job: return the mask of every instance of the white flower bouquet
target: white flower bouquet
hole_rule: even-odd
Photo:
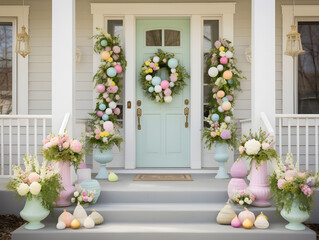
[[[234,191],[232,196],[231,201],[235,204],[237,204],[243,206],[247,206],[251,205],[254,201],[255,200],[255,196],[253,195],[249,189],[245,189],[245,190],[238,191]]]

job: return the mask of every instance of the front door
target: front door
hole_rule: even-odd
[[[158,103],[145,96],[139,80],[142,64],[153,55],[159,48],[166,52],[174,53],[180,64],[184,66],[189,74],[190,72],[190,23],[189,19],[182,19],[148,20],[144,20],[137,20],[136,29],[136,52],[137,72],[136,76],[137,86],[136,92],[137,98],[140,102],[140,106],[136,106],[142,110],[142,114],[140,118],[140,130],[136,127],[137,135],[137,167],[190,167],[190,123],[187,128],[185,125],[186,119],[184,112],[185,107],[190,108],[190,91],[189,87],[190,83],[190,79],[185,79],[187,85],[180,94],[174,96],[172,103]],[[162,79],[168,79],[167,71],[158,70],[157,73]]]

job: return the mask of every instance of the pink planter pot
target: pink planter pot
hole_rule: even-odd
[[[69,206],[72,204],[71,203],[68,199],[74,192],[75,191],[75,187],[72,185],[71,181],[70,162],[64,162],[61,160],[58,164],[59,170],[60,168],[60,173],[62,177],[62,185],[64,188],[64,190],[60,192],[60,194],[58,199],[56,202],[56,206],[61,206],[59,207],[65,206]]]
[[[262,207],[271,206],[270,202],[266,201],[270,198],[270,188],[267,179],[268,174],[267,167],[267,161],[260,165],[259,165],[255,163],[257,162],[253,161],[251,169],[251,172],[249,188],[251,192],[255,195],[256,199],[253,203],[252,205]]]
[[[247,175],[247,171],[248,173],[246,166],[242,160],[238,160],[240,161],[235,161],[232,166],[230,172],[231,176],[234,178],[245,178]]]
[[[244,179],[240,178],[232,178],[229,183],[228,186],[228,194],[229,198],[231,198],[233,194],[234,191],[238,191],[245,190],[247,187],[247,185]]]

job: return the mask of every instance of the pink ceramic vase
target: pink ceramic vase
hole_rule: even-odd
[[[266,201],[270,198],[270,188],[267,179],[268,174],[267,167],[267,161],[266,161],[262,164],[257,164],[255,160],[254,160],[252,164],[250,176],[250,180],[249,189],[254,195],[256,199],[253,203],[254,206],[264,207],[269,206],[271,206],[270,202]]]
[[[244,179],[240,178],[232,178],[229,183],[228,186],[228,194],[229,198],[232,198],[233,193],[237,191],[241,191],[246,189],[247,187],[247,185]]]
[[[58,164],[59,170],[60,168],[60,172],[62,179],[62,185],[64,189],[64,190],[61,191],[58,199],[56,202],[56,206],[69,206],[72,204],[71,203],[68,199],[74,192],[75,191],[75,187],[72,185],[71,180],[70,162],[64,162],[61,160]]]
[[[234,178],[245,178],[247,176],[247,172],[248,172],[246,167],[243,161],[241,160],[237,161],[235,161],[232,166],[230,172],[231,176]]]

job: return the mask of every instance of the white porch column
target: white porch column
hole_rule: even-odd
[[[252,32],[251,40],[252,52],[252,63],[251,70],[252,74],[251,85],[251,102],[252,130],[255,131],[262,126],[261,123],[260,113],[265,112],[273,128],[275,129],[275,0],[252,0],[252,26],[251,24]]]
[[[74,90],[75,68],[75,0],[52,0],[52,113],[53,117],[52,122],[52,129],[53,133],[57,134],[59,130],[66,113],[70,113],[71,115],[66,129],[72,137],[74,124]]]

